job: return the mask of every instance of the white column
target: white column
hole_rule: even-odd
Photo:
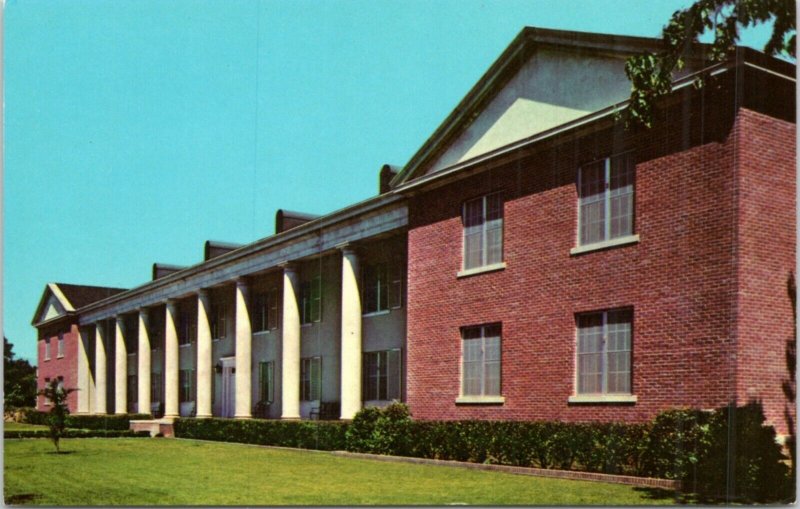
[[[341,419],[352,419],[361,407],[362,391],[361,387],[362,381],[361,373],[362,369],[362,318],[361,301],[359,287],[359,266],[357,254],[351,247],[345,246],[342,249],[342,289],[341,312]]]
[[[127,351],[125,341],[124,321],[122,316],[117,316],[115,323],[115,414],[123,414],[127,413]]]
[[[88,414],[90,405],[89,399],[90,387],[89,360],[86,347],[88,339],[86,331],[80,331],[77,326],[73,326],[77,334],[78,347],[77,368],[77,381],[78,387],[77,398],[78,402],[77,413],[82,414]]]
[[[151,347],[149,335],[149,319],[147,309],[140,307],[138,315],[138,413],[151,413],[151,396],[150,392],[151,380]]]
[[[171,299],[167,301],[165,317],[165,385],[164,389],[165,401],[165,407],[164,418],[174,418],[179,416],[179,375],[178,371],[179,361],[179,350],[176,326],[177,314],[178,312],[176,300]]]
[[[95,347],[95,368],[96,390],[95,395],[96,399],[95,406],[95,414],[103,414],[107,413],[107,364],[105,340],[105,321],[96,323]]]
[[[300,318],[297,295],[299,288],[298,277],[295,267],[287,263],[282,265],[283,269],[283,310],[282,335],[282,419],[300,419],[299,409],[300,389],[299,385],[300,369]]]
[[[236,360],[235,387],[236,391],[235,410],[235,418],[251,418],[252,394],[252,352],[252,338],[251,325],[248,307],[248,293],[247,282],[243,277],[236,280],[235,311],[236,351]]]
[[[203,418],[212,417],[212,341],[209,320],[210,304],[208,290],[202,289],[198,292],[197,313],[197,407],[196,417]]]

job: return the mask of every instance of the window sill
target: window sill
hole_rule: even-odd
[[[190,347],[193,345],[190,343],[179,344],[179,348],[183,348]]]
[[[570,254],[574,255],[620,246],[638,243],[640,239],[638,234],[634,234],[609,240],[575,247],[570,250]]]
[[[48,357],[43,359],[45,360],[43,361],[49,361],[52,359]]]
[[[387,309],[388,310],[382,310],[366,313],[361,316],[363,317],[369,317],[385,315],[390,313],[391,312]]]
[[[137,352],[131,352],[127,353],[127,356],[129,357],[136,356]]]
[[[498,271],[506,268],[506,262],[501,262],[499,263],[493,264],[474,268],[461,270],[457,274],[457,278],[467,277],[479,274]]]
[[[596,403],[637,403],[637,395],[621,394],[591,394],[589,395],[573,395],[568,398],[568,403],[589,403],[587,404]]]
[[[455,399],[456,404],[504,404],[505,400],[504,396],[461,396]]]
[[[218,342],[226,338],[222,337],[218,337],[220,338],[212,338],[212,342]]]
[[[272,330],[259,330],[261,331],[256,331],[252,332],[252,335],[255,336],[261,336],[266,335],[272,332]]]
[[[58,355],[57,358],[58,359],[64,358],[64,355]]]

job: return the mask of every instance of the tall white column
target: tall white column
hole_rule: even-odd
[[[359,285],[359,267],[358,256],[350,246],[343,246],[342,251],[342,289],[341,312],[341,419],[352,419],[361,408],[362,390],[361,386],[362,382],[362,312]]]
[[[294,266],[288,263],[283,265],[283,310],[282,335],[282,419],[300,419],[299,409],[300,389],[299,383],[300,373],[300,318],[297,295],[299,290],[298,276]]]
[[[164,418],[174,418],[179,416],[179,375],[178,371],[179,361],[179,349],[176,325],[178,309],[176,300],[171,299],[167,301],[165,317],[165,385],[164,389],[165,401],[165,407]]]
[[[125,341],[125,330],[123,316],[116,316],[115,327],[115,414],[123,414],[127,413],[127,351]]]
[[[203,418],[212,417],[212,341],[209,320],[210,304],[208,290],[202,289],[198,292],[197,313],[197,407],[196,417]]]
[[[149,320],[147,308],[140,308],[138,314],[138,413],[151,413],[151,396],[150,392],[151,380],[151,347],[149,335]]]
[[[235,311],[236,348],[236,362],[235,385],[236,392],[235,409],[235,418],[251,418],[252,380],[251,376],[252,372],[252,338],[251,325],[248,307],[248,293],[247,282],[243,277],[236,280]]]
[[[105,333],[106,321],[96,322],[95,347],[95,370],[96,390],[95,395],[96,399],[95,404],[95,414],[103,414],[107,413],[107,364],[105,338]]]
[[[76,326],[72,326],[77,333],[78,348],[77,365],[77,381],[78,387],[77,398],[78,402],[77,413],[86,415],[89,411],[90,401],[89,402],[90,386],[89,361],[87,349],[86,350],[88,339],[86,331],[80,331]]]

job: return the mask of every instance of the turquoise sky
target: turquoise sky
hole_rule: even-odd
[[[656,37],[671,13],[691,2],[675,0],[487,1],[227,0],[7,0],[4,13],[4,30],[3,329],[18,354],[35,362],[36,333],[30,322],[47,281],[132,288],[148,281],[152,262],[188,265],[200,262],[205,239],[245,243],[273,234],[276,208],[324,214],[377,194],[377,173],[383,163],[403,165],[524,26]],[[766,30],[749,31],[745,44],[761,49],[767,38]]]

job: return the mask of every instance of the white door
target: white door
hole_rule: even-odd
[[[235,410],[235,358],[222,359],[222,417],[233,417]]]

